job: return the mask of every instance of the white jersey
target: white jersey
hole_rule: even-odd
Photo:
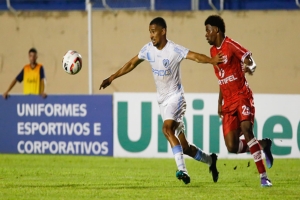
[[[157,99],[159,104],[163,103],[166,100],[171,96],[179,92],[183,92],[183,88],[181,84],[180,63],[187,55],[189,49],[176,44],[168,39],[166,46],[161,50],[159,50],[150,42],[143,47],[138,54],[138,58],[140,59],[149,61],[152,68],[153,75],[157,90]]]

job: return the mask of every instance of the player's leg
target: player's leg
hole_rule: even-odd
[[[224,131],[224,136],[225,144],[227,148],[228,152],[233,153],[234,153],[238,154],[239,152],[240,144],[239,135],[239,131],[237,130],[230,130],[228,131]]]
[[[173,154],[175,158],[176,163],[178,170],[176,173],[176,177],[181,180],[186,184],[190,183],[190,178],[187,171],[183,155],[183,150],[181,145],[178,139],[175,135],[175,131],[178,126],[178,122],[168,119],[170,120],[165,120],[163,124],[163,132],[166,138],[169,142],[171,146]]]
[[[177,129],[177,130],[179,134],[177,137],[178,137],[183,149],[183,153],[193,158],[198,161],[205,163],[209,165],[209,170],[212,174],[213,180],[215,182],[217,182],[219,173],[216,166],[217,160],[217,155],[213,153],[211,154],[210,155],[200,149],[200,148],[193,144],[191,144],[188,142],[182,129],[180,129],[180,124],[179,126]]]
[[[183,180],[186,185],[190,182],[190,178],[188,174],[184,160],[182,147],[178,139],[175,134],[176,129],[177,129],[180,124],[183,124],[183,117],[185,112],[186,106],[186,102],[184,98],[183,93],[178,93],[176,94],[175,94],[171,97],[165,102],[161,104],[160,105],[160,109],[163,120],[164,121],[163,126],[163,132],[165,136],[169,142],[172,148],[172,151],[174,155],[178,170],[176,173],[176,177],[181,180]]]
[[[259,142],[261,149],[264,152],[266,160],[266,164],[268,168],[271,168],[273,165],[274,159],[271,151],[272,141],[272,140],[268,138],[265,138],[261,140],[256,140]],[[239,148],[239,152],[237,153],[241,153],[250,152],[250,150],[245,139],[240,139],[239,144],[240,142]]]
[[[251,121],[242,121],[241,124],[241,128],[245,138],[249,147],[250,152],[253,156],[256,166],[261,178],[261,184],[263,187],[267,187],[272,186],[272,184],[270,180],[268,179],[266,171],[262,158],[261,149],[259,143],[254,136],[252,129],[252,125]]]
[[[190,144],[187,140],[184,133],[182,131],[178,136],[180,142],[183,149],[183,153],[193,158],[198,161],[200,161],[209,165],[211,165],[212,161],[211,156],[206,153],[203,151],[198,147],[193,144]]]
[[[273,166],[273,162],[274,162],[273,156],[271,150],[272,143],[271,139],[267,138],[265,138],[263,139],[258,141],[265,155],[266,163],[267,167],[270,168]],[[249,106],[252,114],[250,119],[251,123],[252,127],[254,123],[255,109],[254,104],[254,100],[252,96],[249,100],[250,104]],[[253,136],[253,130],[251,127],[251,133]]]
[[[266,160],[266,164],[268,168],[271,168],[273,165],[274,160],[273,157],[271,150],[272,142],[272,140],[268,138],[265,138],[261,140],[256,140],[259,142],[261,149],[264,152]],[[245,139],[240,139],[239,142],[239,146],[238,153],[241,153],[250,152],[250,150]]]
[[[226,146],[229,152],[232,153],[240,154],[241,153],[250,152],[249,147],[247,143],[246,139],[240,139],[241,131],[240,129],[237,130],[228,131],[226,132],[225,130],[224,138]],[[261,140],[256,140],[259,142],[261,149],[265,149],[268,145],[268,138]]]
[[[265,166],[262,159],[261,148],[260,144],[259,143],[255,137],[253,133],[254,116],[255,112],[253,100],[251,99],[241,99],[240,104],[238,110],[238,114],[240,122],[240,127],[242,132],[249,147],[250,152],[254,159],[256,166],[261,178],[261,186],[266,187],[272,186],[271,182],[268,178],[266,172]]]
[[[242,121],[250,121],[251,123],[251,133],[254,137],[252,126],[253,128],[255,112],[254,102],[253,98],[248,98],[250,99],[245,99],[241,100],[238,111],[239,117]],[[261,150],[263,150],[264,154],[265,154],[266,164],[268,168],[272,168],[274,160],[273,157],[271,150],[272,143],[271,139],[267,138],[265,138],[261,140],[257,140],[259,143]],[[244,139],[240,139],[240,144],[239,153],[250,152],[250,150],[247,146],[248,141]],[[242,134],[244,134],[242,130],[241,129]]]
[[[246,120],[250,120],[254,125],[254,119],[255,109],[252,97],[249,99],[243,99],[239,102],[232,104],[232,108],[238,107],[237,111],[233,110],[229,113],[223,113],[222,126],[223,124],[223,131],[226,145],[229,152],[240,154],[239,153],[251,152],[245,139],[241,139],[239,136],[243,135],[240,125],[240,121]],[[258,140],[261,148],[265,154],[266,162],[268,168],[271,168],[274,160],[271,151],[272,141],[268,138],[264,138],[266,139]],[[226,139],[224,135],[234,130],[235,134],[230,134]],[[248,111],[248,115],[242,115],[247,113]]]
[[[267,167],[270,168],[273,166],[274,159],[271,151],[272,141],[272,140],[268,138],[263,138],[265,139],[259,140],[259,143],[265,155],[266,163]]]
[[[237,113],[234,112],[234,111],[230,113],[223,113],[222,123],[223,133],[224,138],[227,149],[230,153],[240,153],[245,152],[247,148],[247,144],[244,144],[244,141],[239,139],[241,138],[239,137],[241,132],[239,125],[239,123]]]

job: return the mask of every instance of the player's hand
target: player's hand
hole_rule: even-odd
[[[249,75],[253,75],[254,70],[253,72],[246,64],[244,64],[242,70],[245,72],[243,73],[248,73]]]
[[[224,54],[222,52],[218,52],[218,54],[211,59],[211,65],[212,63],[214,67],[215,65],[218,69],[219,71],[220,69],[218,65],[220,63],[224,62],[224,57],[223,59]]]
[[[217,66],[218,63],[222,63],[224,60],[223,56],[224,56],[222,52],[218,52],[218,54],[211,59],[211,64],[214,64],[212,65]]]
[[[8,94],[7,92],[6,92],[2,95],[4,99],[7,99],[9,95]]]
[[[100,86],[99,90],[101,90],[103,88],[104,89],[111,84],[112,80],[111,82],[110,76],[109,78],[104,79],[101,85]]]
[[[218,103],[218,114],[220,118],[223,118],[222,109],[222,103]]]
[[[41,93],[41,97],[45,99],[47,96],[47,94],[45,93]]]

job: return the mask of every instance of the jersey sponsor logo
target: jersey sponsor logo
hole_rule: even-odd
[[[33,83],[37,83],[37,79],[35,78],[30,78],[32,79],[28,78],[27,77],[27,81],[26,79],[27,83],[31,83],[29,84]]]
[[[169,60],[167,59],[163,59],[163,61],[162,61],[165,68],[167,68],[169,65]]]
[[[238,79],[235,77],[233,76],[235,75],[229,75],[231,76],[227,76],[227,77],[223,79],[219,79],[218,83],[220,84],[218,85],[223,85],[229,83],[230,82],[232,82]]]
[[[219,76],[220,78],[224,78],[225,74],[225,72],[221,67],[219,71]]]
[[[160,70],[152,68],[152,71],[154,75],[161,76],[170,76],[171,74],[171,69],[164,70]]]

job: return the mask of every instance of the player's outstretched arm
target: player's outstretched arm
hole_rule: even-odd
[[[243,67],[244,72],[249,74],[252,75],[253,75],[253,72],[254,74],[256,68],[256,64],[253,59],[252,56],[248,55],[244,60],[244,69]]]
[[[189,51],[186,57],[186,59],[192,60],[199,63],[209,63],[215,66],[219,63],[222,62],[223,62],[223,55],[222,53],[218,53],[217,55],[212,58],[209,57],[203,54],[201,54],[191,51]]]
[[[134,57],[129,61],[121,68],[115,73],[113,74],[109,77],[103,80],[102,84],[100,86],[99,90],[104,89],[111,84],[111,82],[115,79],[128,73],[133,70],[136,66],[140,64],[143,60],[139,59],[137,54],[135,57]]]
[[[9,86],[8,90],[3,94],[3,98],[6,99],[7,99],[8,95],[8,94],[10,91],[15,85],[17,81],[18,80],[14,79]]]

